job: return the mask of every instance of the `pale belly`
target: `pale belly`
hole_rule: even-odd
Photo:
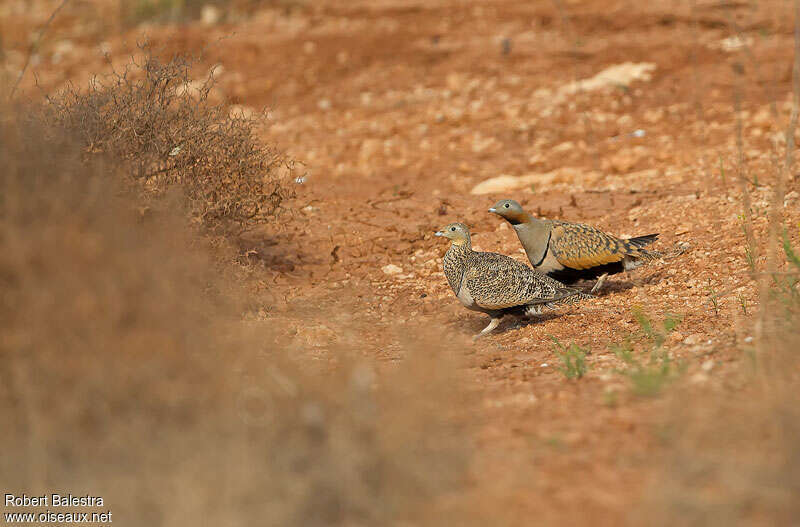
[[[475,303],[473,298],[466,286],[462,286],[460,290],[457,295],[457,297],[464,306],[468,308],[473,308]]]
[[[457,295],[456,295],[460,302],[467,308],[473,311],[482,312],[486,312],[486,310],[477,305],[469,291],[467,287],[463,286]]]

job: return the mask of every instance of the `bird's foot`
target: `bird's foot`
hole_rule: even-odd
[[[492,318],[489,324],[478,334],[473,337],[473,340],[476,340],[484,336],[493,330],[499,325],[501,318]]]
[[[596,294],[602,287],[605,281],[608,276],[608,273],[605,273],[600,276],[590,292],[592,294]]]
[[[551,306],[544,305],[538,304],[533,305],[529,305],[525,311],[525,316],[529,318],[535,318],[542,314],[543,311]]]

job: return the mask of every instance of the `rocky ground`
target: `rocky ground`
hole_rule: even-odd
[[[402,335],[423,326],[463,347],[465,383],[476,396],[467,410],[478,427],[469,495],[475,502],[504,512],[512,523],[523,525],[533,516],[544,522],[620,524],[649,486],[664,446],[657,432],[673,391],[702,394],[735,389],[751,338],[759,297],[750,277],[743,226],[745,196],[750,200],[755,235],[764,236],[791,108],[792,20],[783,3],[585,1],[336,0],[267,6],[239,19],[207,11],[201,19],[182,25],[119,25],[108,2],[74,2],[51,25],[19,89],[34,95],[34,71],[41,89],[51,92],[69,81],[80,83],[108,67],[104,55],[121,65],[143,34],[157,49],[203,52],[197,78],[213,71],[218,82],[211,96],[241,112],[270,111],[264,140],[287,151],[307,173],[279,226],[248,232],[236,241],[249,267],[247,285],[261,303],[252,316],[267,319],[301,346],[308,360],[334,361],[336,346],[355,341],[359,352],[392,368]],[[610,279],[603,296],[536,321],[506,321],[488,339],[470,340],[488,320],[461,307],[449,289],[440,267],[446,244],[432,233],[453,220],[471,225],[476,247],[526,260],[512,229],[485,210],[501,197],[513,197],[541,216],[590,223],[626,237],[661,232],[656,249],[680,255]],[[675,315],[681,320],[663,343],[675,375],[659,396],[640,396],[613,348],[631,337],[637,351],[646,345],[635,310],[658,322]],[[39,2],[28,11],[9,1],[1,8],[7,76],[14,79],[25,59],[23,42],[58,2]],[[587,350],[588,373],[580,380],[565,379],[552,338]],[[791,168],[784,199],[786,225],[798,225],[800,182]]]

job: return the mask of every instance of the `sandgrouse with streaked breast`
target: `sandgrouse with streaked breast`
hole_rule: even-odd
[[[570,284],[582,279],[597,279],[591,293],[599,291],[607,276],[634,269],[646,261],[661,258],[661,254],[643,248],[657,240],[658,233],[627,239],[618,238],[589,225],[536,218],[525,212],[518,202],[506,198],[497,203],[488,211],[499,215],[510,223],[516,232],[530,262],[534,268],[562,282]]]
[[[539,314],[544,308],[551,308],[559,304],[573,303],[592,296],[567,287],[555,280],[505,255],[486,252],[477,252],[472,249],[469,228],[462,223],[451,223],[435,234],[451,240],[451,245],[444,257],[443,266],[448,283],[459,300],[468,309],[488,314],[491,318],[490,324],[474,338],[480,337],[495,329],[504,315],[509,314],[524,316]]]

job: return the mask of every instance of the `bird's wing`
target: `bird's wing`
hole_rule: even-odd
[[[563,222],[557,222],[554,226],[550,242],[550,247],[557,260],[566,267],[576,269],[586,269],[597,266],[621,261],[626,255],[635,256],[640,255],[640,249],[625,240],[620,239],[587,225]]]
[[[485,309],[494,310],[539,303],[546,303],[561,299],[576,293],[558,282],[509,257],[493,253],[476,253],[464,277],[464,283],[477,306]]]

